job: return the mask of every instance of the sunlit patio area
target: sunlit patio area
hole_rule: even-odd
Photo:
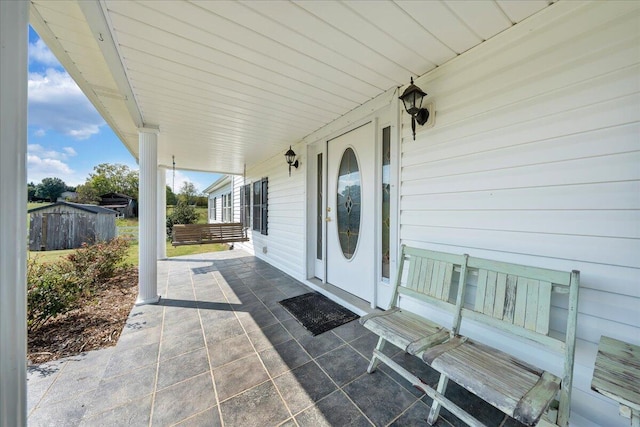
[[[187,425],[192,426],[306,426],[425,425],[431,400],[384,366],[372,374],[366,374],[366,367],[377,337],[354,321],[315,337],[311,335],[279,305],[277,301],[311,291],[308,287],[266,263],[242,251],[234,250],[172,259],[158,262],[160,304],[134,307],[117,346],[28,368],[28,421],[30,426],[147,426]],[[452,385],[446,395],[489,426],[519,425],[479,399]],[[393,358],[432,386],[437,383],[438,375],[415,358],[397,351]],[[437,426],[463,425],[444,409]]]

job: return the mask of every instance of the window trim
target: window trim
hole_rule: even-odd
[[[228,223],[233,221],[233,216],[232,203],[231,192],[222,195],[222,222]]]
[[[251,183],[244,185],[240,187],[240,221],[243,225],[243,227],[247,229],[251,227]]]
[[[253,214],[252,229],[259,232],[264,235],[268,235],[268,178],[266,177],[258,181],[253,182],[253,199],[252,208]]]

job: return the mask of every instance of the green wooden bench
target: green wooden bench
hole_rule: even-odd
[[[172,246],[220,243],[230,243],[248,241],[246,230],[242,223],[214,223],[210,224],[188,224],[174,225],[172,233]]]
[[[425,384],[382,352],[386,344],[390,343],[413,355],[419,356],[425,349],[448,340],[457,333],[466,279],[466,255],[458,255],[408,247],[403,245],[398,272],[389,307],[386,311],[369,314],[360,319],[361,324],[380,337],[367,370],[371,374],[381,361],[418,387],[422,389]],[[400,301],[406,297],[440,309],[450,314],[453,319],[451,326],[444,326],[426,318],[423,313],[413,312],[406,308],[399,308]],[[458,280],[453,279],[457,273]]]
[[[434,399],[428,420],[431,425],[437,420],[440,407],[444,407],[470,426],[483,426],[480,422],[443,396],[450,379],[525,425],[556,425],[564,427],[568,425],[574,362],[579,278],[579,271],[566,272],[519,265],[465,256],[465,264],[460,267],[460,280],[477,275],[477,283],[472,287],[459,282],[456,300],[462,302],[454,307],[454,318],[449,338],[440,342],[433,342],[413,353],[442,374],[435,390],[392,361],[395,370]],[[460,324],[468,321],[482,324],[490,329],[496,329],[504,333],[533,341],[547,349],[562,355],[563,365],[557,369],[559,375],[545,371],[513,356],[484,344],[478,340],[459,335]],[[566,331],[562,339],[550,333],[551,296],[555,293],[568,294],[568,308],[566,312]],[[386,341],[395,342],[397,338],[385,337]],[[432,323],[427,319],[423,319],[426,324]]]

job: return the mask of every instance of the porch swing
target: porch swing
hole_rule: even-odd
[[[220,243],[226,243],[245,242],[249,240],[247,236],[247,230],[242,223],[208,223],[206,224],[177,224],[173,225],[172,236],[172,246],[196,245]],[[172,156],[173,166],[173,182],[172,184],[175,188],[175,156]]]
[[[210,244],[215,243],[225,243],[244,242],[249,240],[247,236],[246,230],[242,223],[214,223],[212,224],[177,224],[173,226],[172,241],[173,246]]]

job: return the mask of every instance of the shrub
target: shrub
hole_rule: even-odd
[[[76,273],[87,286],[91,289],[107,279],[114,276],[118,269],[122,267],[123,262],[127,255],[127,250],[130,244],[123,238],[116,238],[108,242],[101,242],[91,245],[83,244],[81,248],[68,255],[67,259],[72,265]]]
[[[46,321],[72,309],[83,293],[83,286],[71,263],[65,259],[54,263],[39,264],[35,259],[29,259],[27,273],[27,319],[29,330],[35,330],[42,326]]]
[[[194,207],[189,205],[183,201],[179,201],[172,211],[167,217],[166,225],[167,229],[167,233],[170,237],[172,234],[172,229],[174,224],[192,224],[198,221],[199,216]]]
[[[84,298],[94,293],[98,287],[116,274],[119,268],[124,267],[123,261],[126,257],[128,245],[127,241],[119,237],[109,242],[104,242],[91,245],[84,245],[64,258],[52,263],[38,263],[36,258],[29,260],[27,272],[27,313],[28,327],[30,331],[35,331],[48,321],[75,308],[82,302]]]

